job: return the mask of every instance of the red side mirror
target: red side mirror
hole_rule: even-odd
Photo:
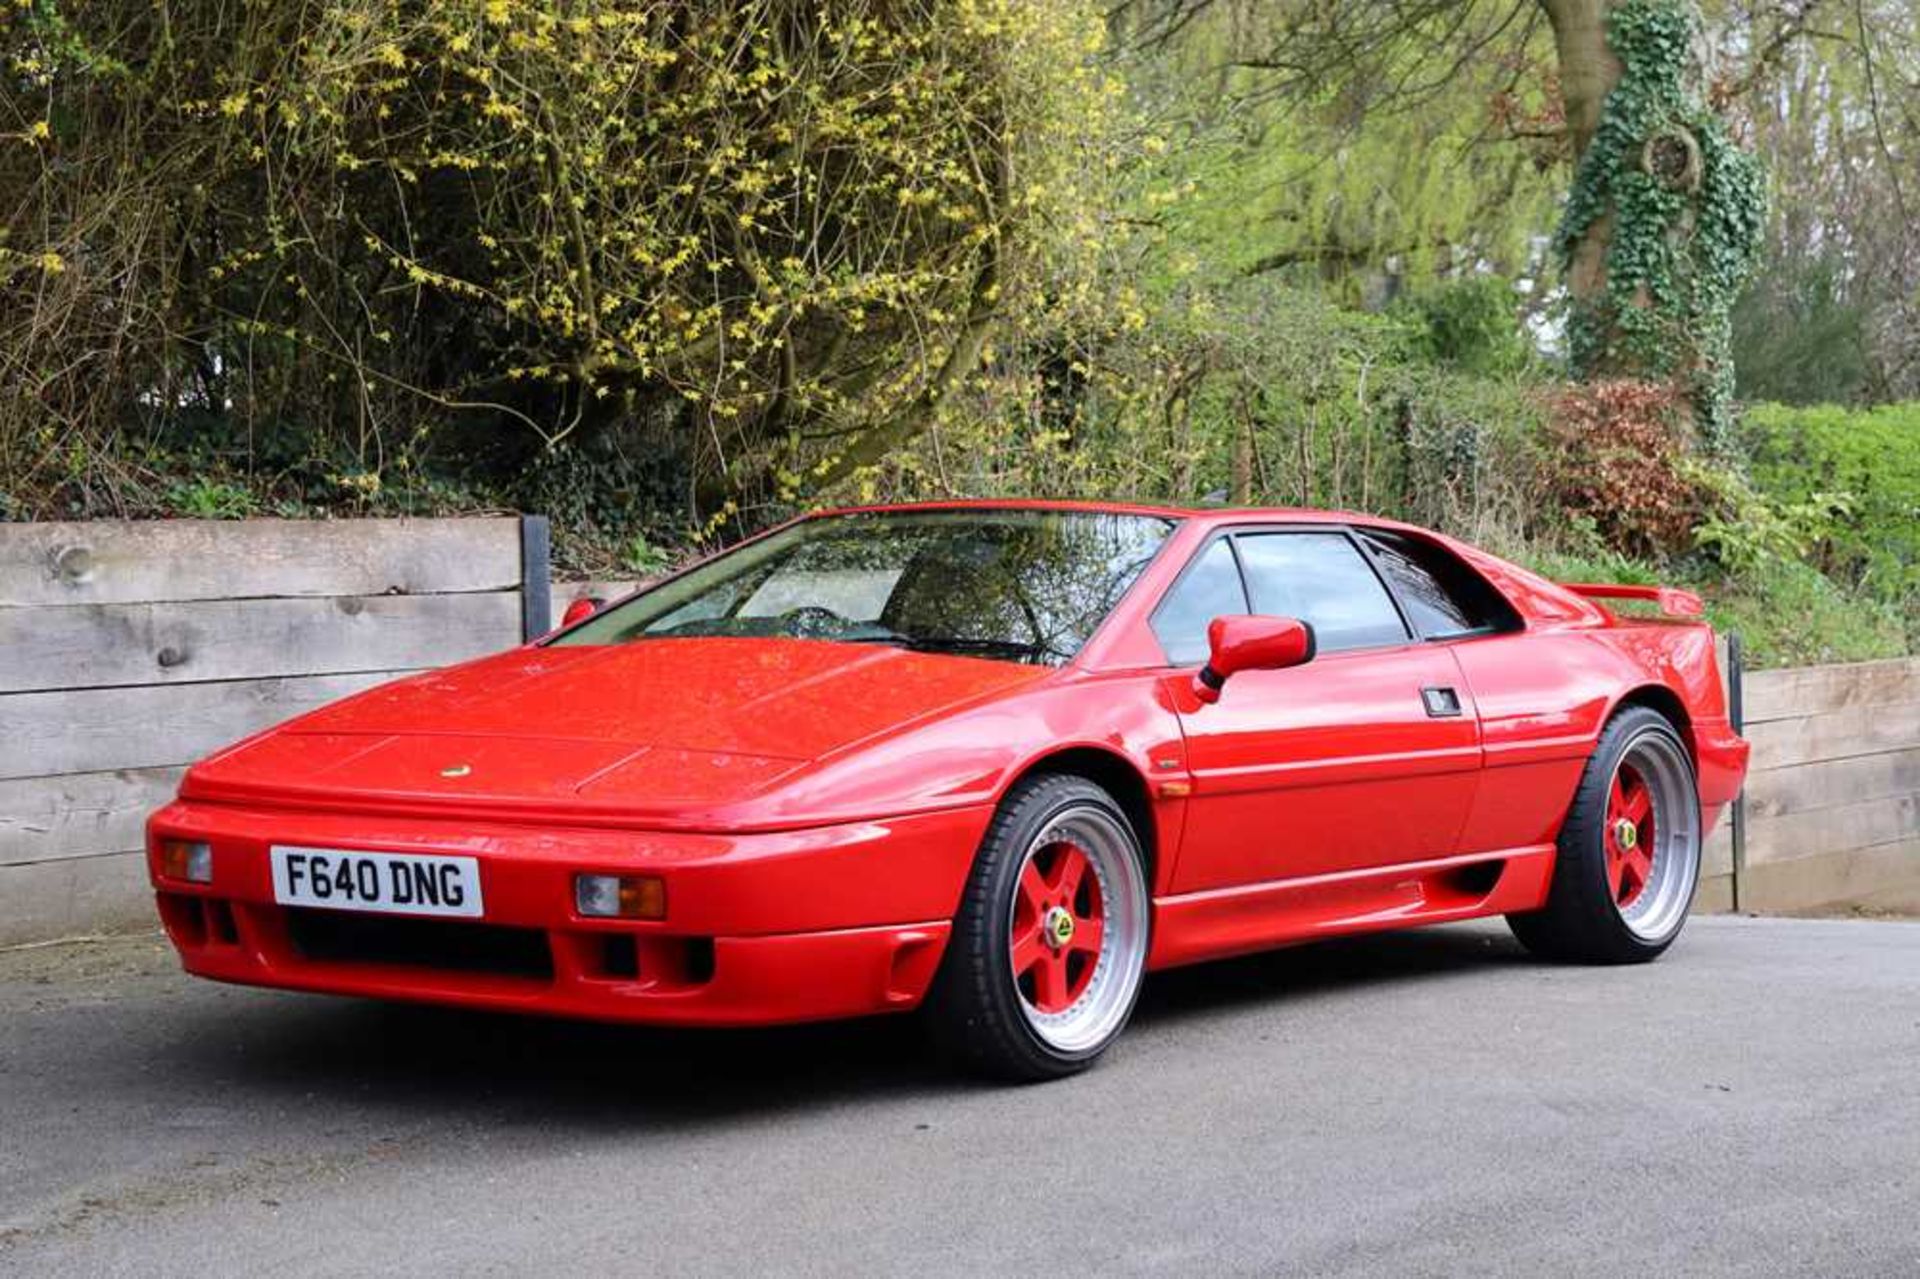
[[[588,597],[579,597],[570,602],[564,612],[561,623],[562,627],[570,627],[594,615],[605,604],[603,599]]]
[[[1292,618],[1244,615],[1213,618],[1208,631],[1210,658],[1194,678],[1194,693],[1203,703],[1215,703],[1227,678],[1240,671],[1285,669],[1310,661],[1315,654],[1315,638],[1311,624]]]

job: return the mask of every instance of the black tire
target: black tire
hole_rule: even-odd
[[[1556,862],[1546,905],[1538,911],[1506,916],[1513,934],[1532,953],[1555,961],[1591,964],[1645,963],[1659,957],[1679,935],[1697,884],[1700,863],[1697,784],[1687,749],[1668,718],[1645,706],[1628,706],[1610,720],[1584,770],[1558,841]],[[1679,851],[1667,873],[1675,877],[1661,889],[1669,897],[1662,914],[1674,917],[1652,933],[1630,926],[1610,887],[1608,869],[1609,798],[1623,761],[1650,752],[1678,761],[1663,782],[1676,792],[1668,801],[1681,823]]]
[[[1036,776],[1017,783],[1004,800],[983,839],[964,890],[945,955],[921,1013],[930,1034],[942,1054],[976,1072],[1005,1081],[1032,1082],[1060,1078],[1086,1069],[1106,1051],[1130,1018],[1143,973],[1149,922],[1144,858],[1132,823],[1107,791],[1083,777],[1062,774]],[[1116,901],[1123,890],[1137,910],[1137,935],[1123,942],[1109,925],[1095,964],[1115,964],[1101,975],[1116,985],[1103,991],[1097,1041],[1063,1048],[1038,1031],[1016,975],[1009,944],[1020,877],[1035,844],[1062,822],[1090,822],[1119,838],[1107,857],[1125,856],[1121,876],[1130,868],[1134,882],[1113,884]],[[1118,880],[1110,864],[1105,874]]]

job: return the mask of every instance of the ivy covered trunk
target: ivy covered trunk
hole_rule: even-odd
[[[1691,0],[1541,0],[1554,26],[1567,128],[1578,159],[1574,181],[1557,239],[1570,295],[1569,348],[1573,374],[1583,380],[1624,378],[1673,383],[1684,393],[1707,444],[1717,447],[1725,441],[1731,395],[1730,310],[1751,269],[1762,231],[1764,200],[1758,164],[1738,148],[1700,95],[1693,51],[1699,17]]]

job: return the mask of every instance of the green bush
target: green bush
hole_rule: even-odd
[[[1593,522],[1575,519],[1553,539],[1506,549],[1518,562],[1555,581],[1681,586],[1697,591],[1706,602],[1708,619],[1718,631],[1741,633],[1749,667],[1766,668],[1898,657],[1911,650],[1898,609],[1832,579],[1811,565],[1762,542],[1730,566],[1716,558],[1712,541],[1704,541],[1702,554],[1682,556],[1663,564],[1609,550]]]
[[[1193,503],[1214,492],[1254,505],[1334,507],[1394,515],[1483,541],[1505,531],[1521,532],[1534,516],[1544,383],[1528,374],[1476,375],[1421,358],[1419,328],[1404,312],[1386,315],[1349,310],[1271,277],[1150,299],[1136,321],[1069,331],[1046,349],[1002,348],[926,440],[893,456],[869,485],[847,496],[1049,496]]]
[[[1736,393],[1749,402],[1782,401],[1792,404],[1851,402],[1867,394],[1873,374],[1869,359],[1868,306],[1850,295],[1850,276],[1856,274],[1838,251],[1779,250],[1754,277],[1733,312],[1732,352],[1737,373]]]
[[[1749,667],[1783,667],[1899,657],[1911,651],[1907,626],[1894,606],[1851,590],[1807,564],[1783,559],[1745,576],[1694,584],[1707,596],[1709,618],[1720,631],[1738,630],[1745,643]]]
[[[258,513],[254,494],[242,486],[203,477],[175,483],[168,489],[168,500],[175,513],[188,518],[213,519],[241,519]]]
[[[1776,503],[1804,509],[1825,505],[1836,508],[1806,552],[1809,564],[1903,613],[1911,642],[1920,643],[1920,403],[1902,403],[1863,411],[1825,405],[1805,408],[1763,405],[1750,409],[1740,430],[1755,486]]]
[[[1582,553],[1544,549],[1518,552],[1518,558],[1535,571],[1554,580],[1683,586],[1700,592],[1706,601],[1709,620],[1719,632],[1740,632],[1749,667],[1768,668],[1897,657],[1910,651],[1902,619],[1890,605],[1853,593],[1809,565],[1779,560],[1756,572],[1733,578],[1663,570],[1655,565],[1606,552]]]
[[[1417,322],[1416,348],[1423,357],[1463,372],[1494,375],[1518,372],[1533,359],[1533,346],[1519,323],[1517,296],[1511,282],[1491,275],[1444,281],[1419,291],[1402,306]]]

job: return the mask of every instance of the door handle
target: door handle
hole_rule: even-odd
[[[1427,715],[1434,718],[1459,717],[1463,712],[1462,704],[1456,689],[1448,686],[1427,686],[1422,688],[1421,693]]]

